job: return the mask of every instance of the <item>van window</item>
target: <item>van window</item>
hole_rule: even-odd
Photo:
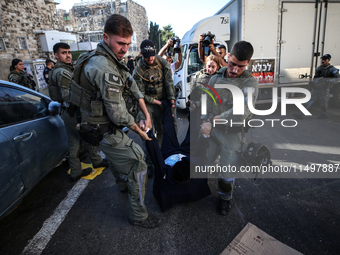
[[[176,72],[182,69],[183,68],[184,60],[186,59],[186,55],[187,45],[185,44],[184,46],[183,44],[181,49],[182,55],[182,63],[178,69],[177,68]],[[175,54],[174,62],[177,60],[178,54]]]
[[[199,60],[198,51],[197,45],[194,45],[190,50],[190,52],[188,58],[188,73],[189,75],[198,71],[202,69],[204,65],[200,59]]]

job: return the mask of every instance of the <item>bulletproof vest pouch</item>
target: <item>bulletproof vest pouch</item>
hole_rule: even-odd
[[[163,100],[165,97],[165,90],[163,87],[164,82],[163,67],[161,63],[161,57],[157,55],[155,60],[156,64],[155,66],[141,66],[139,61],[137,65],[136,72],[142,79],[145,85],[145,94],[155,98],[159,100]]]
[[[50,97],[53,101],[57,101],[61,103],[64,101],[62,97],[62,95],[59,87],[57,83],[57,82],[52,79],[53,78],[53,74],[56,69],[54,68],[50,71],[49,75],[50,79],[49,80],[48,90],[49,90]]]
[[[74,71],[74,75],[70,85],[71,89],[70,98],[71,102],[83,110],[89,113],[91,116],[83,116],[83,121],[88,121],[92,123],[106,123],[110,121],[106,113],[101,96],[100,91],[95,89],[90,83],[87,79],[84,72],[84,66],[91,57],[99,54],[106,55],[102,53],[94,50],[92,51],[81,54],[77,61],[77,65]]]

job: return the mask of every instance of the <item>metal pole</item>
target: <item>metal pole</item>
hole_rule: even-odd
[[[160,38],[161,32],[159,32],[159,49],[158,50],[162,49],[161,48],[161,42]]]

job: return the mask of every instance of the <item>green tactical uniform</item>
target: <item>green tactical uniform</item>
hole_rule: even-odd
[[[195,76],[195,80],[193,81],[193,85],[191,89],[190,97],[191,107],[190,109],[197,108],[201,106],[201,94],[205,92],[204,91],[200,89],[205,89],[206,87],[202,84],[208,84],[210,79],[214,74],[210,75],[209,73],[205,72],[205,69],[203,69],[198,72],[197,72]],[[194,107],[193,108],[193,103],[196,106]]]
[[[21,71],[20,73],[13,70],[9,75],[8,78],[9,81],[24,86],[33,90],[35,89],[34,86],[34,84],[29,75],[26,71]]]
[[[152,103],[154,99],[156,99],[162,102],[164,100],[175,100],[175,89],[174,87],[171,69],[169,63],[158,55],[156,55],[155,63],[151,66],[147,65],[144,60],[144,57],[138,60],[137,64],[133,73],[133,77],[137,83],[140,90],[144,97],[145,102],[152,121],[152,125],[157,136],[160,145],[161,147],[161,143],[163,135],[162,116],[163,114],[161,106]]]
[[[133,96],[137,99],[143,98],[134,80],[130,78],[129,70],[123,61],[119,61],[103,40],[97,45],[96,54],[92,56],[84,66],[80,73],[80,86],[72,82],[71,87],[71,101],[76,105],[80,105],[82,117],[82,121],[89,125],[101,128],[108,125],[114,127],[113,130],[103,133],[103,138],[99,143],[99,147],[106,156],[111,170],[121,191],[128,188],[129,194],[129,217],[131,221],[144,221],[149,217],[144,202],[147,180],[147,168],[146,164],[143,160],[144,154],[141,148],[121,130],[122,126],[130,127],[135,123],[134,118],[127,110],[126,103],[123,97],[123,92],[128,83],[130,83],[130,90]],[[89,97],[76,95],[85,95],[85,93],[90,94],[96,94],[96,102]],[[79,68],[77,64],[75,71],[77,74]],[[99,103],[101,106],[94,106],[94,103]],[[99,110],[102,107],[104,111]],[[77,81],[75,75],[74,80]]]
[[[226,84],[235,85],[243,91],[244,97],[244,115],[233,115],[233,100],[231,92],[227,89],[216,89],[222,101],[222,107],[218,102],[217,107],[208,96],[207,111],[208,115],[212,116],[220,115],[220,119],[228,120],[228,125],[232,122],[230,121],[241,123],[246,122],[252,115],[247,104],[248,96],[252,96],[254,107],[258,94],[258,81],[252,76],[250,71],[245,70],[238,78],[225,78],[225,74],[228,67],[227,66],[220,69],[210,80],[209,85],[213,87],[216,84]],[[212,165],[216,158],[218,149],[220,150],[220,166],[235,166],[239,170],[239,162],[243,152],[242,148],[244,143],[244,138],[245,136],[242,125],[238,127],[234,125],[232,127],[225,125],[217,125],[212,130],[211,134],[212,140],[218,141],[215,145],[211,140],[207,153],[207,165]],[[235,178],[231,173],[222,173],[218,183],[218,193],[221,199],[225,200],[229,200],[232,198],[232,194]]]
[[[70,82],[72,78],[73,72],[73,68],[71,64],[66,64],[58,61],[50,73],[49,85],[50,95],[52,100],[62,102],[64,111],[63,109],[61,116],[64,122],[68,137],[69,164],[71,171],[70,177],[75,178],[81,175],[82,171],[81,163],[79,159],[79,155],[80,145],[81,139],[79,133],[76,128],[77,122],[77,115],[73,108],[69,104],[69,96]],[[89,154],[89,156],[93,165],[98,165],[102,162],[102,158],[98,153],[96,147],[91,145],[84,141],[82,142]],[[57,94],[59,90],[59,94]]]

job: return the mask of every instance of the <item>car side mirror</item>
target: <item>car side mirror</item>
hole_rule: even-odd
[[[53,101],[49,103],[48,107],[49,113],[51,116],[55,116],[59,114],[61,106],[62,105],[58,102]]]

